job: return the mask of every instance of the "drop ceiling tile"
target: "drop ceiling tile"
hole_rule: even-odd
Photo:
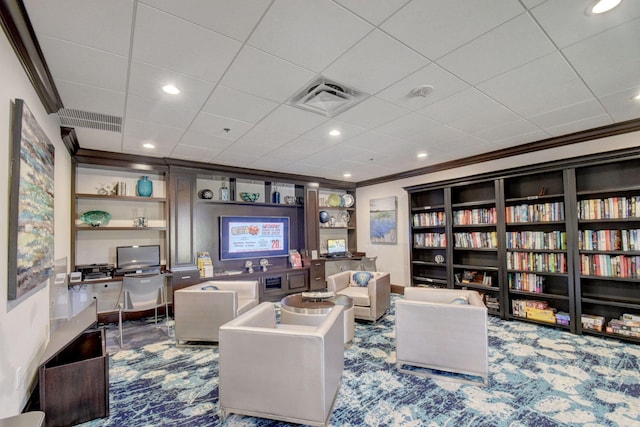
[[[202,80],[217,83],[241,47],[241,43],[235,40],[142,4],[138,4],[138,8],[136,16],[136,28],[132,51],[134,60],[173,70]]]
[[[200,112],[196,116],[193,122],[189,128],[190,131],[200,132],[210,136],[214,136],[222,138],[235,140],[243,135],[252,128],[252,124],[204,112]],[[229,128],[229,131],[224,130]]]
[[[84,46],[48,37],[41,37],[39,42],[50,70],[54,78],[118,92],[124,92],[127,69],[127,58]]]
[[[207,160],[220,152],[220,151],[215,152],[211,149],[183,144],[177,144],[174,148],[170,155],[173,159],[174,158],[185,160],[201,162],[206,159]]]
[[[308,139],[318,142],[322,142],[326,141],[330,144],[337,143],[354,137],[366,131],[366,129],[362,127],[356,126],[346,122],[334,119],[330,119],[322,124],[307,132],[303,136]],[[331,130],[338,130],[341,135],[335,136],[328,135]]]
[[[490,31],[439,59],[437,63],[466,82],[473,85],[488,79],[555,51],[555,47],[528,14],[522,14]]]
[[[192,146],[212,150],[212,152],[220,152],[233,144],[234,140],[210,135],[192,130],[188,130],[182,137],[179,144]]]
[[[189,126],[198,112],[198,108],[185,109],[187,108],[178,108],[174,105],[168,104],[158,100],[148,98],[133,94],[129,94],[127,101],[126,114],[127,119],[130,119],[185,129]]]
[[[424,116],[415,113],[411,113],[376,128],[376,132],[399,138],[407,138],[415,135],[419,133],[425,133],[434,127],[439,126],[439,123]]]
[[[587,100],[591,98],[591,94],[583,82],[559,53],[553,53],[482,83],[476,86],[482,91],[507,107],[526,118]]]
[[[283,102],[292,96],[315,77],[315,73],[249,46],[245,46],[241,51],[221,81],[222,85],[261,97],[276,102]]]
[[[248,44],[279,57],[313,71],[320,72],[373,29],[373,26],[332,2],[312,0],[280,0],[272,5],[249,39]]]
[[[549,36],[559,48],[564,48],[599,33],[640,17],[640,1],[622,1],[618,7],[601,15],[590,15],[586,13],[587,7],[593,5],[595,1],[577,1],[549,0],[530,10],[533,16],[545,30]]]
[[[457,77],[436,64],[432,63],[410,75],[398,82],[378,93],[376,97],[383,99],[413,111],[417,110],[454,94],[465,89],[469,88],[469,85],[461,80]],[[417,96],[412,94],[412,90],[422,85],[429,85],[433,87],[433,91],[426,96]]]
[[[111,132],[94,129],[75,127],[76,136],[81,143],[81,147],[84,149],[92,149],[104,151],[118,152],[122,152],[122,141],[123,135],[119,132]]]
[[[201,26],[241,41],[245,41],[270,4],[270,0],[193,0],[186,2],[177,2],[173,0],[141,0],[141,2]]]
[[[374,128],[390,121],[408,114],[410,111],[383,100],[376,97],[369,97],[354,107],[340,114],[336,117],[338,120],[366,128]]]
[[[100,113],[119,117],[123,117],[125,104],[125,92],[117,92],[70,82],[63,80],[59,80],[55,83],[65,108],[76,109],[89,112]]]
[[[408,2],[408,0],[336,0],[336,2],[368,21],[377,26]]]
[[[446,150],[461,141],[465,142],[473,139],[473,136],[447,125],[441,125],[430,129],[427,133],[419,133],[411,137],[407,138],[408,141],[426,148],[433,147]]]
[[[387,87],[428,64],[428,60],[381,31],[375,30],[368,35],[327,68],[323,73],[326,77],[350,86],[354,89],[370,94],[374,94]]]
[[[381,25],[381,29],[385,31],[430,59],[435,60],[505,22],[524,12],[523,8],[517,1],[489,0],[482,1],[454,0],[431,2],[414,0]]]
[[[512,147],[519,145],[524,144],[545,140],[551,136],[550,134],[540,129],[531,132],[515,135],[510,136],[503,139],[496,140],[492,140],[489,142],[497,148],[495,149],[500,149]]]
[[[263,156],[258,158],[247,165],[249,167],[253,169],[262,170],[283,170],[287,166],[289,162],[284,159],[280,157],[274,156],[271,154],[268,156]]]
[[[268,128],[257,125],[241,137],[238,141],[244,145],[249,147],[258,149],[262,152],[264,152],[278,148],[295,139],[298,135],[284,130]]]
[[[563,52],[586,83],[597,96],[604,96],[640,85],[640,50],[638,46],[640,42],[640,18],[621,25],[566,48]]]
[[[516,137],[520,135],[529,134],[536,132],[540,132],[540,129],[529,121],[522,119],[516,119],[518,120],[511,121],[501,124],[499,124],[494,127],[482,130],[478,132],[474,133],[474,135],[488,142],[492,143],[510,138]]]
[[[544,129],[552,136],[560,136],[584,130],[612,124],[612,121],[609,115],[602,115],[602,116],[587,118],[570,123],[564,123],[561,125]]]
[[[278,103],[230,88],[218,85],[202,109],[202,111],[250,123],[257,123],[279,105]]]
[[[123,149],[133,151],[137,153],[152,153],[148,155],[167,155],[171,152],[182,136],[184,130],[173,127],[159,125],[156,123],[151,123],[134,120],[126,120],[124,128]],[[148,142],[152,143],[157,147],[151,150],[145,149],[142,145]]]
[[[166,104],[171,107],[190,110],[199,109],[204,104],[214,87],[213,83],[198,79],[167,69],[154,66],[136,61],[132,61],[130,69],[129,85],[128,89],[130,93],[161,102]],[[168,84],[172,84],[180,90],[180,93],[176,95],[167,94],[161,88]]]
[[[374,131],[369,131],[344,142],[343,145],[353,148],[366,151],[372,155],[369,158],[379,155],[387,155],[395,152],[404,150],[404,147],[409,146],[410,142]]]
[[[260,121],[260,126],[277,130],[281,130],[295,134],[300,135],[314,128],[327,121],[327,117],[315,113],[309,112],[283,104],[276,109]]]
[[[59,0],[55,1],[28,0],[24,1],[32,26],[36,29],[38,39],[44,36],[60,39],[118,55],[128,57],[129,52],[134,4],[133,0],[114,0],[106,2],[95,0]],[[80,19],[70,19],[70,17],[77,17]]]
[[[572,105],[565,106],[557,110],[549,111],[539,115],[529,117],[528,120],[543,129],[561,125],[563,123],[571,123],[585,117],[594,117],[606,114],[606,112],[598,100],[594,99],[591,99]]]
[[[613,119],[615,122],[619,122],[639,118],[640,116],[640,100],[632,99],[640,93],[640,84],[638,87],[628,90],[623,91],[607,96],[600,98],[600,101],[608,113]]]

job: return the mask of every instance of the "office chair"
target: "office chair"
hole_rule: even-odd
[[[122,299],[119,304],[119,323],[120,345],[122,347],[123,341],[122,312],[139,312],[154,309],[156,327],[158,318],[158,307],[165,306],[165,315],[168,316],[168,303],[165,291],[165,276],[160,274],[158,275],[124,276],[122,284]]]

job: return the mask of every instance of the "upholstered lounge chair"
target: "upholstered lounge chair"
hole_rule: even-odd
[[[449,289],[436,289],[413,287],[406,287],[404,297],[395,301],[396,328],[396,346],[397,368],[401,372],[487,386],[488,382],[488,352],[487,309],[480,296],[476,291]],[[467,375],[440,375],[433,370]],[[408,369],[404,366],[412,366],[429,369]]]
[[[327,281],[328,289],[341,295],[345,295],[353,299],[354,307],[354,318],[376,322],[390,309],[390,274],[387,272],[360,272],[348,270],[327,277]]]
[[[219,401],[222,423],[230,413],[234,413],[315,426],[327,426],[340,385],[344,366],[344,356],[342,306],[334,306],[319,326],[295,325],[281,325],[276,323],[276,315],[273,303],[265,302],[222,326],[220,330],[219,355]]]
[[[232,319],[258,305],[259,299],[257,281],[209,281],[178,290],[174,294],[174,304],[175,336],[177,345],[183,345],[189,342],[199,343],[204,342],[217,342],[219,338],[219,327]]]

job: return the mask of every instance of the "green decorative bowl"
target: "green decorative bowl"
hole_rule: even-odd
[[[248,202],[254,202],[260,197],[260,193],[253,193],[245,192],[241,192],[240,195],[243,201]]]
[[[81,221],[90,225],[93,227],[97,227],[108,223],[111,218],[111,216],[108,212],[96,210],[91,210],[93,211],[88,211],[84,213],[80,216]]]

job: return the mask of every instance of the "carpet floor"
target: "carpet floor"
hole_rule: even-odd
[[[345,350],[345,367],[342,383],[330,422],[330,426],[450,426],[513,427],[536,426],[640,426],[640,346],[604,338],[574,335],[554,328],[513,321],[505,321],[489,316],[489,387],[484,387],[399,373],[395,368],[394,315],[393,295],[391,312],[375,325],[356,322],[355,339]],[[155,328],[152,323],[138,321],[125,323],[125,345],[120,349],[117,325],[110,325],[107,331],[108,349],[110,356],[110,417],[80,424],[84,427],[113,426],[220,426],[218,404],[218,350],[215,346],[207,348],[177,348],[165,328]],[[270,426],[288,426],[292,424],[231,414],[225,425],[229,427]]]

